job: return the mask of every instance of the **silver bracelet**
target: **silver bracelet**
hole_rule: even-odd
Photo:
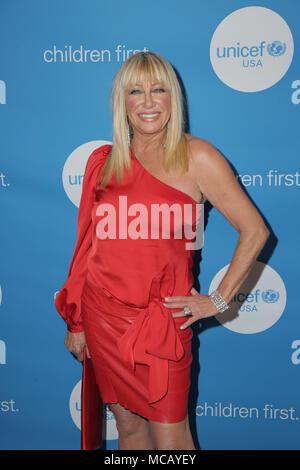
[[[218,291],[219,290],[214,290],[209,296],[212,301],[216,307],[219,312],[222,313],[229,308],[229,306],[225,301],[221,295]]]

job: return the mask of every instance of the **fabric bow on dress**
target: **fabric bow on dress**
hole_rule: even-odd
[[[146,364],[150,367],[149,374],[149,403],[153,403],[164,397],[168,389],[168,360],[179,361],[184,355],[184,349],[178,334],[171,310],[163,305],[164,297],[171,296],[173,292],[175,284],[175,274],[173,269],[169,264],[165,265],[160,274],[152,279],[149,295],[149,303],[138,315],[136,319],[121,338],[117,341],[122,357],[129,366],[134,369],[136,363]]]

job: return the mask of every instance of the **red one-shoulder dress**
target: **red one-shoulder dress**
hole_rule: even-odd
[[[173,318],[172,313],[181,311],[181,308],[171,309],[163,305],[165,296],[189,296],[193,283],[192,271],[196,228],[199,217],[199,204],[189,195],[161,181],[146,170],[131,151],[131,168],[124,167],[124,178],[119,184],[114,173],[105,188],[96,189],[96,183],[100,170],[111,150],[111,145],[104,145],[94,151],[88,160],[85,171],[78,215],[78,228],[77,241],[70,267],[67,281],[56,296],[55,306],[68,325],[68,330],[72,332],[84,331],[91,358],[95,379],[103,403],[119,403],[124,407],[150,420],[167,423],[180,422],[186,418],[190,379],[190,367],[192,360],[191,341],[193,333],[191,327],[180,330],[180,326],[186,321],[186,317]]]

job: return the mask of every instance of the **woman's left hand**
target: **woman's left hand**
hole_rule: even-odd
[[[186,316],[184,310],[177,312],[171,314],[175,318],[187,316],[187,321],[180,326],[180,329],[184,329],[188,327],[196,321],[205,318],[209,317],[214,316],[219,312],[208,295],[199,294],[194,287],[190,291],[193,296],[176,296],[165,298],[164,306],[171,309],[176,308],[183,308],[187,306],[191,311],[191,315]]]

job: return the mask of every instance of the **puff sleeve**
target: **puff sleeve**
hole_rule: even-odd
[[[87,260],[90,249],[92,245],[92,222],[91,215],[93,204],[95,200],[95,192],[96,184],[100,170],[111,149],[111,145],[104,145],[95,150],[90,156],[86,164],[82,186],[82,191],[78,213],[77,224],[77,239],[73,255],[71,261],[66,282],[59,291],[55,298],[55,306],[58,312],[66,322],[68,331],[73,332],[79,332],[83,331],[81,309],[81,298],[87,271]]]

